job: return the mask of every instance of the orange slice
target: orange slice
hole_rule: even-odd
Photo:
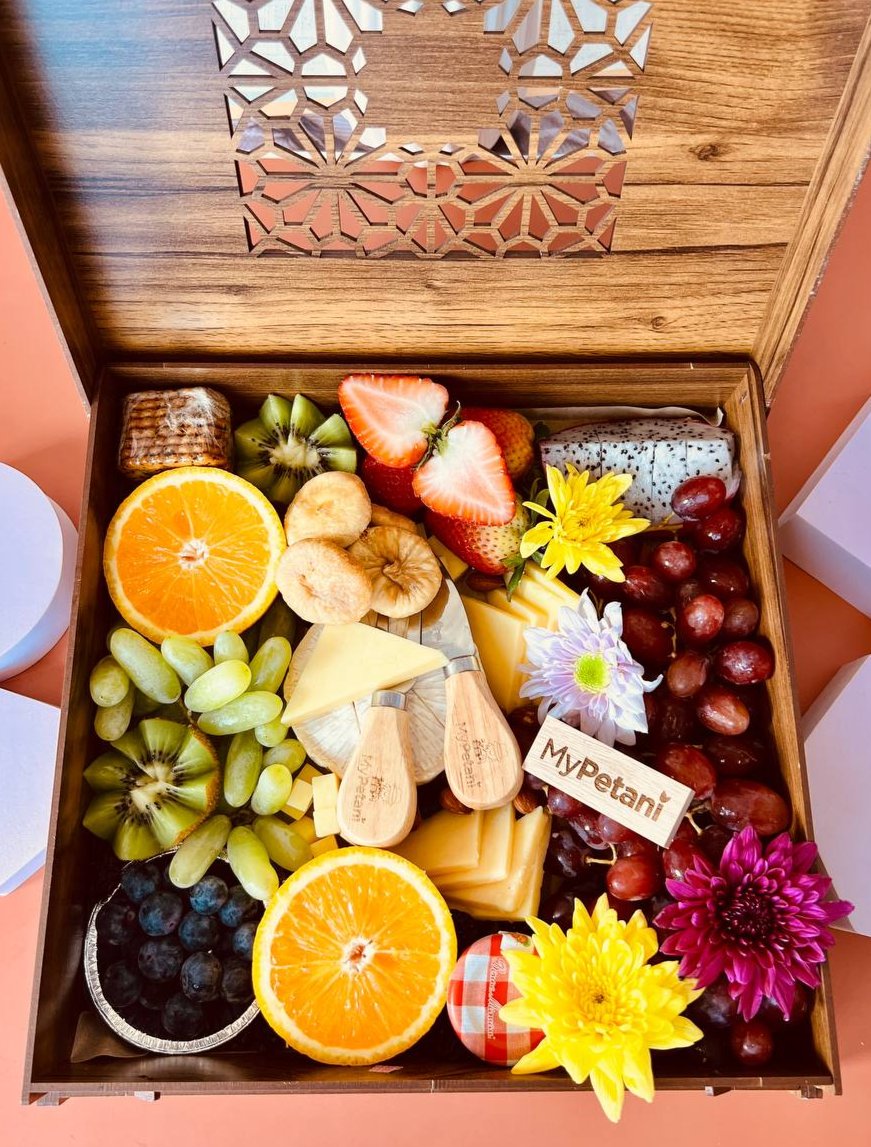
[[[407,1049],[429,1030],[446,1002],[449,977],[456,961],[456,937],[448,906],[424,872],[399,856],[374,848],[354,847],[329,852],[304,865],[285,882],[268,905],[255,936],[252,969],[255,994],[264,1017],[291,1047],[322,1063],[364,1065],[381,1062]]]
[[[211,645],[219,632],[226,629],[241,632],[260,618],[277,594],[274,571],[287,542],[280,518],[266,497],[246,480],[218,468],[185,467],[160,473],[142,483],[120,506],[109,525],[104,547],[104,573],[113,602],[126,622],[145,636],[158,642],[170,634],[186,635],[203,645]]]

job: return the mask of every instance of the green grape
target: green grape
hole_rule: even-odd
[[[252,826],[253,830],[264,845],[271,861],[291,873],[312,858],[311,846],[297,830],[294,826],[275,816],[262,816],[255,819]]]
[[[232,659],[216,665],[195,680],[185,693],[184,702],[187,708],[194,712],[205,713],[217,710],[244,694],[250,684],[251,674],[248,664],[237,659]]]
[[[287,733],[287,728],[279,717],[271,722],[256,726],[255,733],[258,741],[266,748],[272,748],[278,746],[285,740]]]
[[[232,660],[238,660],[247,664],[249,659],[248,648],[240,635],[231,631],[222,631],[217,636],[214,642],[213,651],[215,663],[221,663]]]
[[[195,680],[212,668],[214,663],[210,654],[200,645],[188,637],[172,635],[164,639],[161,645],[161,653],[169,665],[175,670],[186,686],[192,685]]]
[[[281,699],[274,694],[263,692],[250,692],[238,697],[221,708],[202,714],[198,720],[199,728],[208,735],[227,735],[254,729],[258,725],[269,723],[277,717],[283,706]]]
[[[282,685],[291,659],[291,647],[286,638],[275,636],[266,640],[256,652],[251,662],[251,671],[252,675],[251,688],[271,692],[278,692]]]
[[[169,866],[168,872],[169,878],[176,887],[187,888],[197,883],[206,873],[225,847],[231,828],[230,818],[225,815],[213,815],[204,822],[185,838],[175,853]]]
[[[135,694],[135,688],[129,683],[127,693],[120,703],[110,706],[98,707],[94,719],[94,729],[97,736],[104,741],[112,742],[122,736],[128,729],[133,713]]]
[[[112,656],[105,656],[92,669],[89,682],[91,698],[98,707],[115,707],[125,700],[130,687],[130,679],[126,672]]]
[[[303,764],[306,758],[306,751],[300,742],[292,738],[288,738],[278,745],[268,750],[264,756],[264,766],[270,766],[274,764],[282,764],[292,773],[296,772]]]
[[[113,632],[110,641],[112,655],[123,668],[136,687],[149,698],[162,704],[171,704],[179,699],[181,692],[181,683],[173,668],[168,665],[157,648],[134,630],[122,627]]]
[[[253,732],[249,730],[235,734],[230,743],[224,768],[223,793],[228,805],[238,809],[249,801],[257,783],[263,761],[263,749],[257,741]]]
[[[283,808],[289,798],[293,783],[293,776],[285,766],[278,764],[272,764],[263,769],[259,777],[250,802],[252,810],[259,815],[271,815]]]
[[[267,850],[257,835],[249,827],[239,826],[232,829],[227,842],[228,861],[234,874],[248,894],[254,898],[265,901],[270,899],[278,889],[279,883],[277,874],[270,861]]]
[[[261,620],[258,638],[261,645],[274,636],[284,637],[289,643],[293,643],[296,631],[297,621],[296,615],[292,612],[279,594]]]

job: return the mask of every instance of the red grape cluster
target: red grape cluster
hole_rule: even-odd
[[[749,574],[737,548],[744,537],[744,518],[730,503],[725,484],[718,478],[698,477],[683,482],[674,492],[671,505],[683,524],[675,537],[642,536],[623,540],[611,546],[624,564],[625,582],[617,584],[588,574],[585,582],[600,601],[617,600],[623,604],[623,641],[649,675],[663,674],[662,684],[645,698],[649,733],[627,752],[694,790],[696,802],[668,848],[663,850],[623,826],[531,776],[525,781],[524,799],[546,805],[553,817],[552,839],[546,861],[547,882],[540,917],[567,927],[576,896],[590,907],[604,890],[623,919],[640,907],[651,920],[667,901],[665,879],[680,879],[698,855],[717,865],[731,836],[750,824],[765,838],[785,830],[791,818],[788,804],[774,787],[779,776],[769,737],[770,712],[764,683],[772,676],[776,664],[770,645],[756,634],[761,611],[752,599]],[[773,1051],[772,1016],[761,1016],[748,1023],[739,1020],[730,1001],[728,1009],[713,986],[695,1006],[703,1027],[731,1029],[731,1054],[748,1067],[765,1063]],[[535,707],[526,705],[508,718],[525,754],[539,729]],[[730,1016],[726,1022],[708,1020],[706,1007]]]

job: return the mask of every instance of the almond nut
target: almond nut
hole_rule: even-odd
[[[522,815],[525,815],[534,811],[540,805],[539,794],[531,787],[525,781],[520,791],[514,799],[513,804],[516,811]]]
[[[446,786],[441,791],[439,795],[440,804],[443,809],[452,813],[463,815],[470,814],[472,810],[463,804],[455,795],[450,788]]]

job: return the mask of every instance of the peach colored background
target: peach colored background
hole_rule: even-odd
[[[697,1094],[660,1095],[651,1109],[629,1097],[620,1127],[609,1126],[588,1094],[489,1096],[221,1097],[198,1100],[165,1098],[151,1106],[129,1099],[73,1100],[54,1110],[18,1106],[41,882],[36,876],[0,906],[0,1137],[16,1147],[80,1144],[84,1147],[145,1147],[170,1142],[225,1147],[246,1143],[300,1144],[306,1147],[401,1147],[413,1143],[466,1147],[484,1142],[551,1144],[627,1144],[641,1140],[670,1147],[754,1145],[779,1140],[793,1147],[817,1147],[824,1139],[841,1147],[871,1145],[871,940],[842,934],[831,960],[846,1094],[840,1098],[806,1103],[789,1094],[731,1094],[713,1100]],[[770,420],[778,506],[783,508],[871,392],[871,262],[871,176],[857,198],[793,356]],[[10,217],[0,203],[0,459],[24,470],[77,521],[84,462],[87,419]],[[839,666],[871,650],[871,622],[795,567],[787,567],[787,580],[802,706],[806,708]],[[46,701],[60,702],[64,652],[63,642],[38,665],[12,682],[10,687]]]

